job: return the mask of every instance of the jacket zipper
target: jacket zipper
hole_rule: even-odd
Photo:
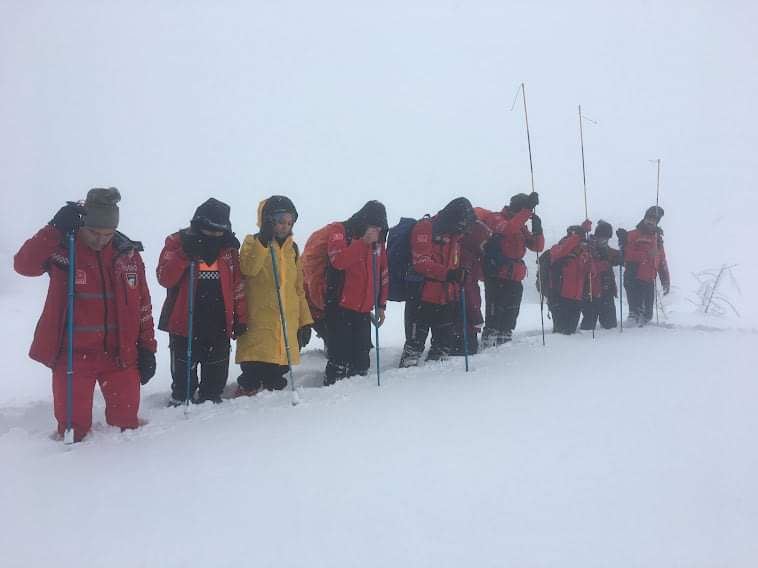
[[[104,312],[104,337],[103,341],[104,345],[104,352],[108,354],[108,311],[107,298],[106,296],[107,292],[101,256],[100,250],[96,254],[101,281]]]

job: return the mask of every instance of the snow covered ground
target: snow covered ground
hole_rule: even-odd
[[[394,308],[382,337],[382,387],[377,389],[375,376],[348,380],[326,389],[317,387],[324,363],[317,339],[297,371],[301,404],[293,408],[288,391],[194,407],[189,412],[165,407],[170,379],[165,365],[145,390],[141,415],[148,423],[138,431],[121,433],[104,425],[102,401],[97,401],[95,432],[83,443],[69,448],[49,438],[54,428],[46,372],[22,357],[28,341],[25,331],[7,339],[18,346],[17,376],[5,377],[11,393],[0,398],[0,499],[3,529],[0,533],[3,566],[614,566],[753,566],[758,558],[758,465],[753,432],[758,431],[756,330],[674,313],[661,326],[567,337],[548,336],[542,348],[536,305],[526,305],[523,328],[513,343],[471,359],[471,373],[465,374],[461,358],[408,370],[395,369],[400,350],[401,310]]]

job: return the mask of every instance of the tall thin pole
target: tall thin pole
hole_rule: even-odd
[[[196,263],[193,259],[189,264],[188,283],[188,330],[186,356],[186,391],[184,412],[186,417],[189,410],[190,400],[192,395],[191,391],[193,364],[192,365],[194,329],[193,331],[194,317],[195,285],[196,273]]]
[[[274,250],[274,238],[269,243],[269,248],[274,279],[276,298],[279,311],[282,330],[287,361],[289,369],[289,373],[291,396],[291,404],[295,407],[299,402],[299,398],[295,387],[295,383],[288,333],[288,326],[281,294],[281,280],[279,270],[279,265],[276,259],[276,253]]]
[[[528,148],[530,170],[531,188],[533,193],[535,190],[535,186],[533,160],[531,142],[530,130],[528,116],[527,103],[525,89],[525,83],[521,82],[521,88],[523,101],[525,122]],[[538,276],[540,292],[540,311],[541,321],[542,343],[545,347],[544,303],[544,295],[541,277],[542,278],[539,268],[540,253],[536,251],[537,257],[537,264],[538,268],[537,272]]]
[[[379,337],[379,306],[381,282],[378,266],[379,244],[375,242],[372,253],[372,274],[374,297],[374,315],[375,337],[376,374],[377,376],[377,387],[381,386],[380,354]]]
[[[74,377],[73,364],[73,347],[75,280],[75,233],[72,231],[67,234],[68,248],[68,267],[66,324],[67,328],[67,360],[66,383],[66,428],[64,432],[64,444],[72,444],[76,441],[72,424],[73,416],[73,381]]]
[[[589,219],[588,210],[586,175],[585,159],[583,135],[583,120],[581,108],[578,104],[579,125],[582,168],[585,216],[585,219]],[[589,301],[591,305],[593,301],[592,278],[592,257],[590,252],[590,273],[588,274],[589,284]],[[593,323],[592,336],[594,340],[595,337],[595,326]]]
[[[661,161],[660,157],[656,160],[657,164],[656,198],[656,216],[658,213],[657,208],[659,207],[660,195],[660,181]],[[656,324],[659,324],[659,304],[657,280],[658,278],[656,269],[656,273],[654,281],[655,304]],[[655,246],[656,258],[658,253],[658,237],[657,224],[656,226]]]

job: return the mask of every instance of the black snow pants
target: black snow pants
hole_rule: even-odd
[[[266,362],[256,361],[244,362],[239,365],[243,373],[238,377],[237,382],[243,389],[257,391],[262,389],[269,390],[281,390],[285,388],[288,383],[285,375],[289,372],[289,366]]]
[[[208,400],[219,402],[228,378],[230,351],[230,339],[225,335],[219,335],[214,338],[196,338],[192,346],[192,355],[189,399],[199,403]],[[172,386],[172,398],[178,401],[187,400],[187,351],[188,341],[186,337],[170,333],[170,343]],[[198,382],[198,365],[200,365],[200,379]]]
[[[582,319],[580,329],[585,330],[594,330],[599,320],[600,325],[605,329],[611,329],[617,327],[617,321],[615,301],[614,297],[610,292],[599,298],[584,302],[582,308]]]
[[[643,325],[647,323],[652,319],[655,302],[655,287],[654,282],[647,282],[641,281],[635,278],[629,278],[624,280],[624,287],[626,291],[628,301],[630,318],[636,321],[639,325]]]
[[[328,340],[328,360],[325,372],[324,385],[330,385],[340,379],[355,375],[366,375],[370,366],[370,351],[372,347],[371,336],[371,314],[358,312],[337,306],[329,306],[327,310],[326,320]]]
[[[486,278],[485,283],[485,302],[486,306],[485,317],[485,327],[500,332],[512,332],[516,326],[523,294],[523,286],[521,282],[496,278]]]
[[[563,298],[556,299],[552,307],[553,321],[553,329],[554,333],[558,333],[570,335],[576,332],[581,313],[582,303],[581,301]]]
[[[417,360],[424,351],[427,338],[431,330],[431,346],[426,360],[439,360],[447,356],[452,351],[454,340],[454,326],[455,308],[453,303],[443,304],[436,304],[418,301],[407,301],[405,305],[405,311],[404,315],[406,338],[403,355],[409,354]]]

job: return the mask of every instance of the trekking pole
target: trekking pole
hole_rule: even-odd
[[[656,216],[658,212],[657,209],[659,207],[660,187],[660,180],[661,160],[659,157],[656,161],[657,165],[656,199]],[[655,303],[656,325],[659,325],[659,304],[657,282],[657,265],[656,268],[656,273],[654,281]],[[657,259],[658,249],[658,238],[657,225],[656,227],[655,250]]]
[[[185,416],[188,413],[191,395],[191,381],[193,365],[192,365],[194,326],[194,312],[195,288],[196,262],[192,260],[189,266],[188,291],[188,331],[186,357],[187,363],[186,379]]]
[[[73,338],[74,316],[75,272],[75,236],[73,231],[68,233],[67,237],[68,251],[68,259],[69,265],[68,269],[67,298],[67,360],[66,383],[66,428],[64,432],[64,444],[73,444],[75,440],[74,433],[72,426],[73,402]]]
[[[288,335],[288,327],[285,315],[281,296],[280,285],[280,278],[278,266],[274,249],[274,241],[269,241],[269,248],[272,264],[272,268],[274,279],[277,302],[278,306],[284,339],[286,355],[289,368],[289,372],[291,392],[291,402],[294,407],[299,403],[299,398],[295,386]]]
[[[624,279],[623,271],[624,257],[624,246],[619,247],[621,258],[621,262],[619,265],[619,301],[620,305],[619,310],[619,329],[620,333],[623,333],[623,301]]]
[[[578,105],[579,121],[580,139],[583,181],[584,197],[585,219],[589,219],[588,211],[587,190],[586,177],[585,158],[583,136],[583,118],[581,109],[581,105]],[[592,306],[593,301],[592,280],[592,253],[590,250],[590,271],[588,275],[589,283],[589,297],[590,309],[594,309]],[[594,318],[594,310],[593,313],[593,323],[592,336],[595,340],[595,329],[596,321]]]
[[[380,288],[379,275],[377,267],[378,262],[377,259],[379,252],[379,247],[375,243],[372,254],[372,270],[374,294],[374,315],[375,337],[376,375],[377,373],[377,386],[381,387],[380,370],[379,335],[379,323],[378,306],[380,294]]]
[[[528,116],[525,88],[525,85],[522,81],[520,88],[522,95],[526,130],[528,150],[530,170],[531,188],[533,193],[535,190],[534,172],[530,131]],[[540,290],[540,313],[541,321],[542,343],[545,347],[544,301],[544,297],[543,292],[541,275],[539,269],[538,270],[538,278]],[[536,251],[538,268],[539,266],[540,252]]]
[[[467,308],[465,286],[462,281],[461,286],[461,302],[463,333],[464,358],[465,364],[465,371],[469,372],[468,330],[467,313]]]

